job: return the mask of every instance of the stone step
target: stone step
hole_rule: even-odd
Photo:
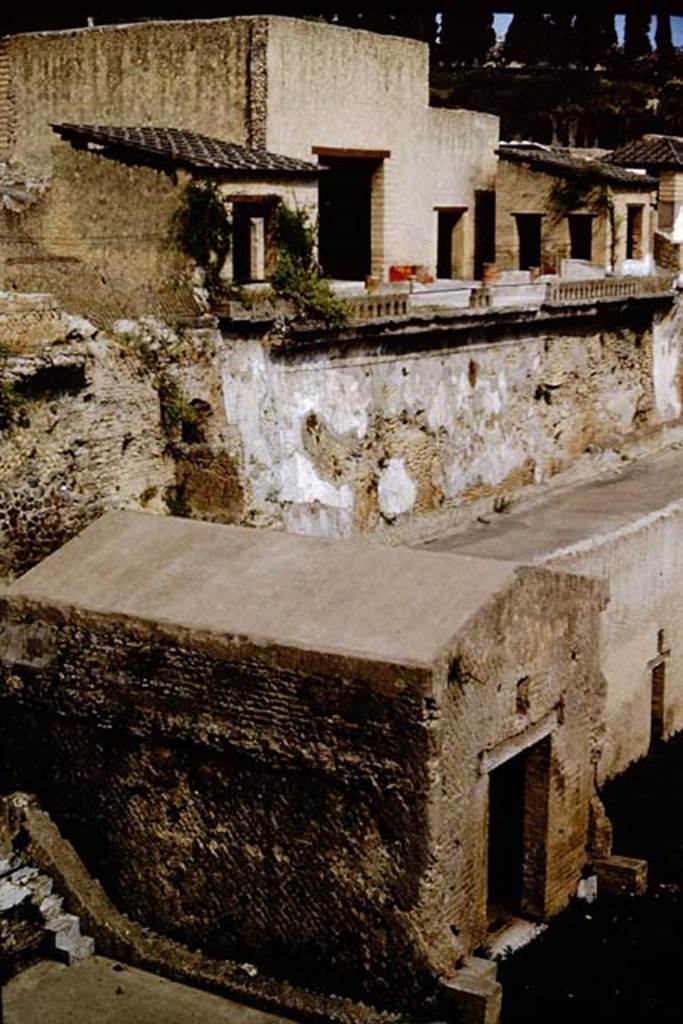
[[[51,894],[42,899],[39,905],[39,910],[46,922],[62,914],[63,904],[63,899],[56,894]]]

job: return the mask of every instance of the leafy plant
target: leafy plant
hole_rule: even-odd
[[[230,250],[232,223],[228,210],[214,182],[209,180],[201,182],[190,182],[185,190],[182,205],[175,214],[173,225],[176,239],[182,251],[205,271],[208,289],[218,285],[220,271]]]
[[[158,387],[162,426],[166,434],[171,437],[179,434],[192,434],[197,428],[199,417],[197,409],[189,402],[176,382],[168,376],[161,376]]]
[[[270,279],[271,286],[276,294],[292,302],[298,314],[306,319],[320,321],[330,328],[340,329],[348,325],[350,315],[349,306],[335,296],[315,259],[316,232],[305,209],[292,209],[281,203],[275,215],[274,238],[277,251],[277,261]]]

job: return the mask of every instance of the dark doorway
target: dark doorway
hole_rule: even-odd
[[[525,757],[524,753],[509,759],[490,773],[489,800],[489,844],[488,889],[490,904],[516,912],[520,911],[523,878]]]
[[[488,895],[490,920],[494,921],[502,912],[542,918],[545,908],[545,881],[547,858],[547,841],[551,738],[547,737],[492,769],[489,775],[489,802]]]
[[[464,208],[455,208],[451,209],[437,209],[438,220],[437,227],[437,278],[449,279],[463,275],[462,228],[462,221]]]
[[[541,268],[541,232],[542,214],[516,214],[519,248],[519,269],[526,270],[533,268]]]
[[[570,255],[572,259],[592,261],[592,235],[593,217],[589,214],[578,214],[568,216],[570,239]]]
[[[379,161],[365,158],[319,156],[320,163],[325,169],[320,176],[319,193],[319,258],[324,273],[328,277],[345,280],[364,280],[371,272],[371,200],[372,178]]]
[[[664,733],[664,711],[665,699],[666,663],[662,661],[652,669],[651,693],[651,725],[650,742],[651,746],[662,740]]]
[[[475,195],[475,237],[474,246],[475,260],[474,273],[477,280],[482,279],[484,263],[495,264],[495,190],[476,190]]]
[[[641,259],[643,255],[642,235],[643,223],[643,205],[629,205],[627,208],[627,235],[626,258],[630,260],[633,259]]]

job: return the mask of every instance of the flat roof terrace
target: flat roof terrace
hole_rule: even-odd
[[[387,663],[426,667],[433,665],[473,613],[514,575],[514,565],[366,543],[330,540],[130,512],[108,513],[6,589],[5,596],[13,605],[30,604],[168,625],[262,645],[295,648]]]

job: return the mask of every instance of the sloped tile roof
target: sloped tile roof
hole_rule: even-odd
[[[633,167],[683,169],[683,138],[673,136],[651,135],[632,141],[617,149],[610,155],[609,160],[616,165]]]
[[[280,155],[207,136],[190,130],[155,126],[118,126],[63,123],[50,126],[61,138],[76,144],[94,143],[113,157],[125,154],[206,171],[225,171],[234,174],[253,176],[265,175],[310,176],[320,173],[317,165],[295,158]]]
[[[497,152],[500,158],[516,163],[528,165],[531,170],[537,170],[562,177],[591,177],[597,182],[608,184],[627,186],[636,189],[651,190],[657,187],[656,180],[645,175],[627,171],[603,160],[585,159],[574,155],[562,149],[509,144],[500,147]]]

